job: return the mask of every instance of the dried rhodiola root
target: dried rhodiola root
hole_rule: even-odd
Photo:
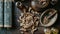
[[[40,12],[39,14],[36,10],[35,12],[31,7],[28,7],[28,8],[21,3],[22,2],[17,2],[16,4],[17,8],[18,8],[22,11],[21,16],[20,16],[18,21],[20,24],[20,30],[25,31],[31,31],[32,34],[33,34],[34,31],[37,30],[38,25],[40,20],[40,16],[39,18],[40,14],[39,16]]]
[[[40,15],[36,12],[30,13],[32,12],[24,12],[26,13],[21,13],[21,17],[20,15],[18,22],[19,21],[21,27],[20,30],[25,31],[29,31],[30,30],[32,34],[33,34],[34,31],[38,29],[37,28],[39,23],[40,17],[37,15]]]

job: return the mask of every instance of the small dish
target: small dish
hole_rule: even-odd
[[[40,21],[41,25],[45,27],[48,27],[54,24],[57,19],[58,14],[57,11],[58,10],[53,9],[49,9],[45,11],[41,14]]]

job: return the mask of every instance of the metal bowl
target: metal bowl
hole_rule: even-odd
[[[45,11],[41,14],[40,21],[41,25],[45,27],[48,27],[54,24],[57,19],[58,13],[57,15],[57,10],[53,9],[49,9]]]
[[[38,11],[39,10],[41,9],[39,8],[44,8],[48,6],[49,2],[49,0],[35,0],[31,1],[31,6],[33,9]]]

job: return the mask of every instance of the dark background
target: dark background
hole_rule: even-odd
[[[11,3],[13,4],[12,7],[12,21],[13,19],[12,24],[12,28],[4,28],[0,29],[0,34],[20,34],[20,30],[18,29],[20,29],[19,24],[17,21],[19,16],[20,16],[21,11],[15,6],[15,3],[18,1],[22,1],[20,0],[15,0]],[[57,23],[54,23],[51,27],[47,27],[50,28],[54,27],[60,30],[60,0],[58,0],[57,4],[53,6],[54,5],[49,4],[49,6],[48,6],[42,10],[40,11],[45,11],[46,9],[53,8],[57,10],[58,14],[58,18],[56,22]],[[38,31],[35,32],[35,34],[44,34],[43,29],[45,28],[40,26]],[[28,6],[29,6],[30,0],[26,0],[22,2],[24,4]],[[25,33],[27,34],[26,31]],[[29,33],[28,32],[28,34],[29,34]]]

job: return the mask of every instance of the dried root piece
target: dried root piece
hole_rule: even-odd
[[[27,30],[23,28],[19,28],[21,29],[20,30],[25,31]]]
[[[25,31],[26,31],[30,30],[32,34],[34,33],[35,30],[36,32],[39,22],[40,18],[39,20],[40,17],[36,15],[38,15],[37,11],[36,14],[34,11],[34,14],[29,12],[27,12],[25,13],[24,14],[20,16],[18,21],[19,21],[21,27],[20,30]]]
[[[48,24],[49,21],[47,17],[45,16],[43,20],[43,24]]]

